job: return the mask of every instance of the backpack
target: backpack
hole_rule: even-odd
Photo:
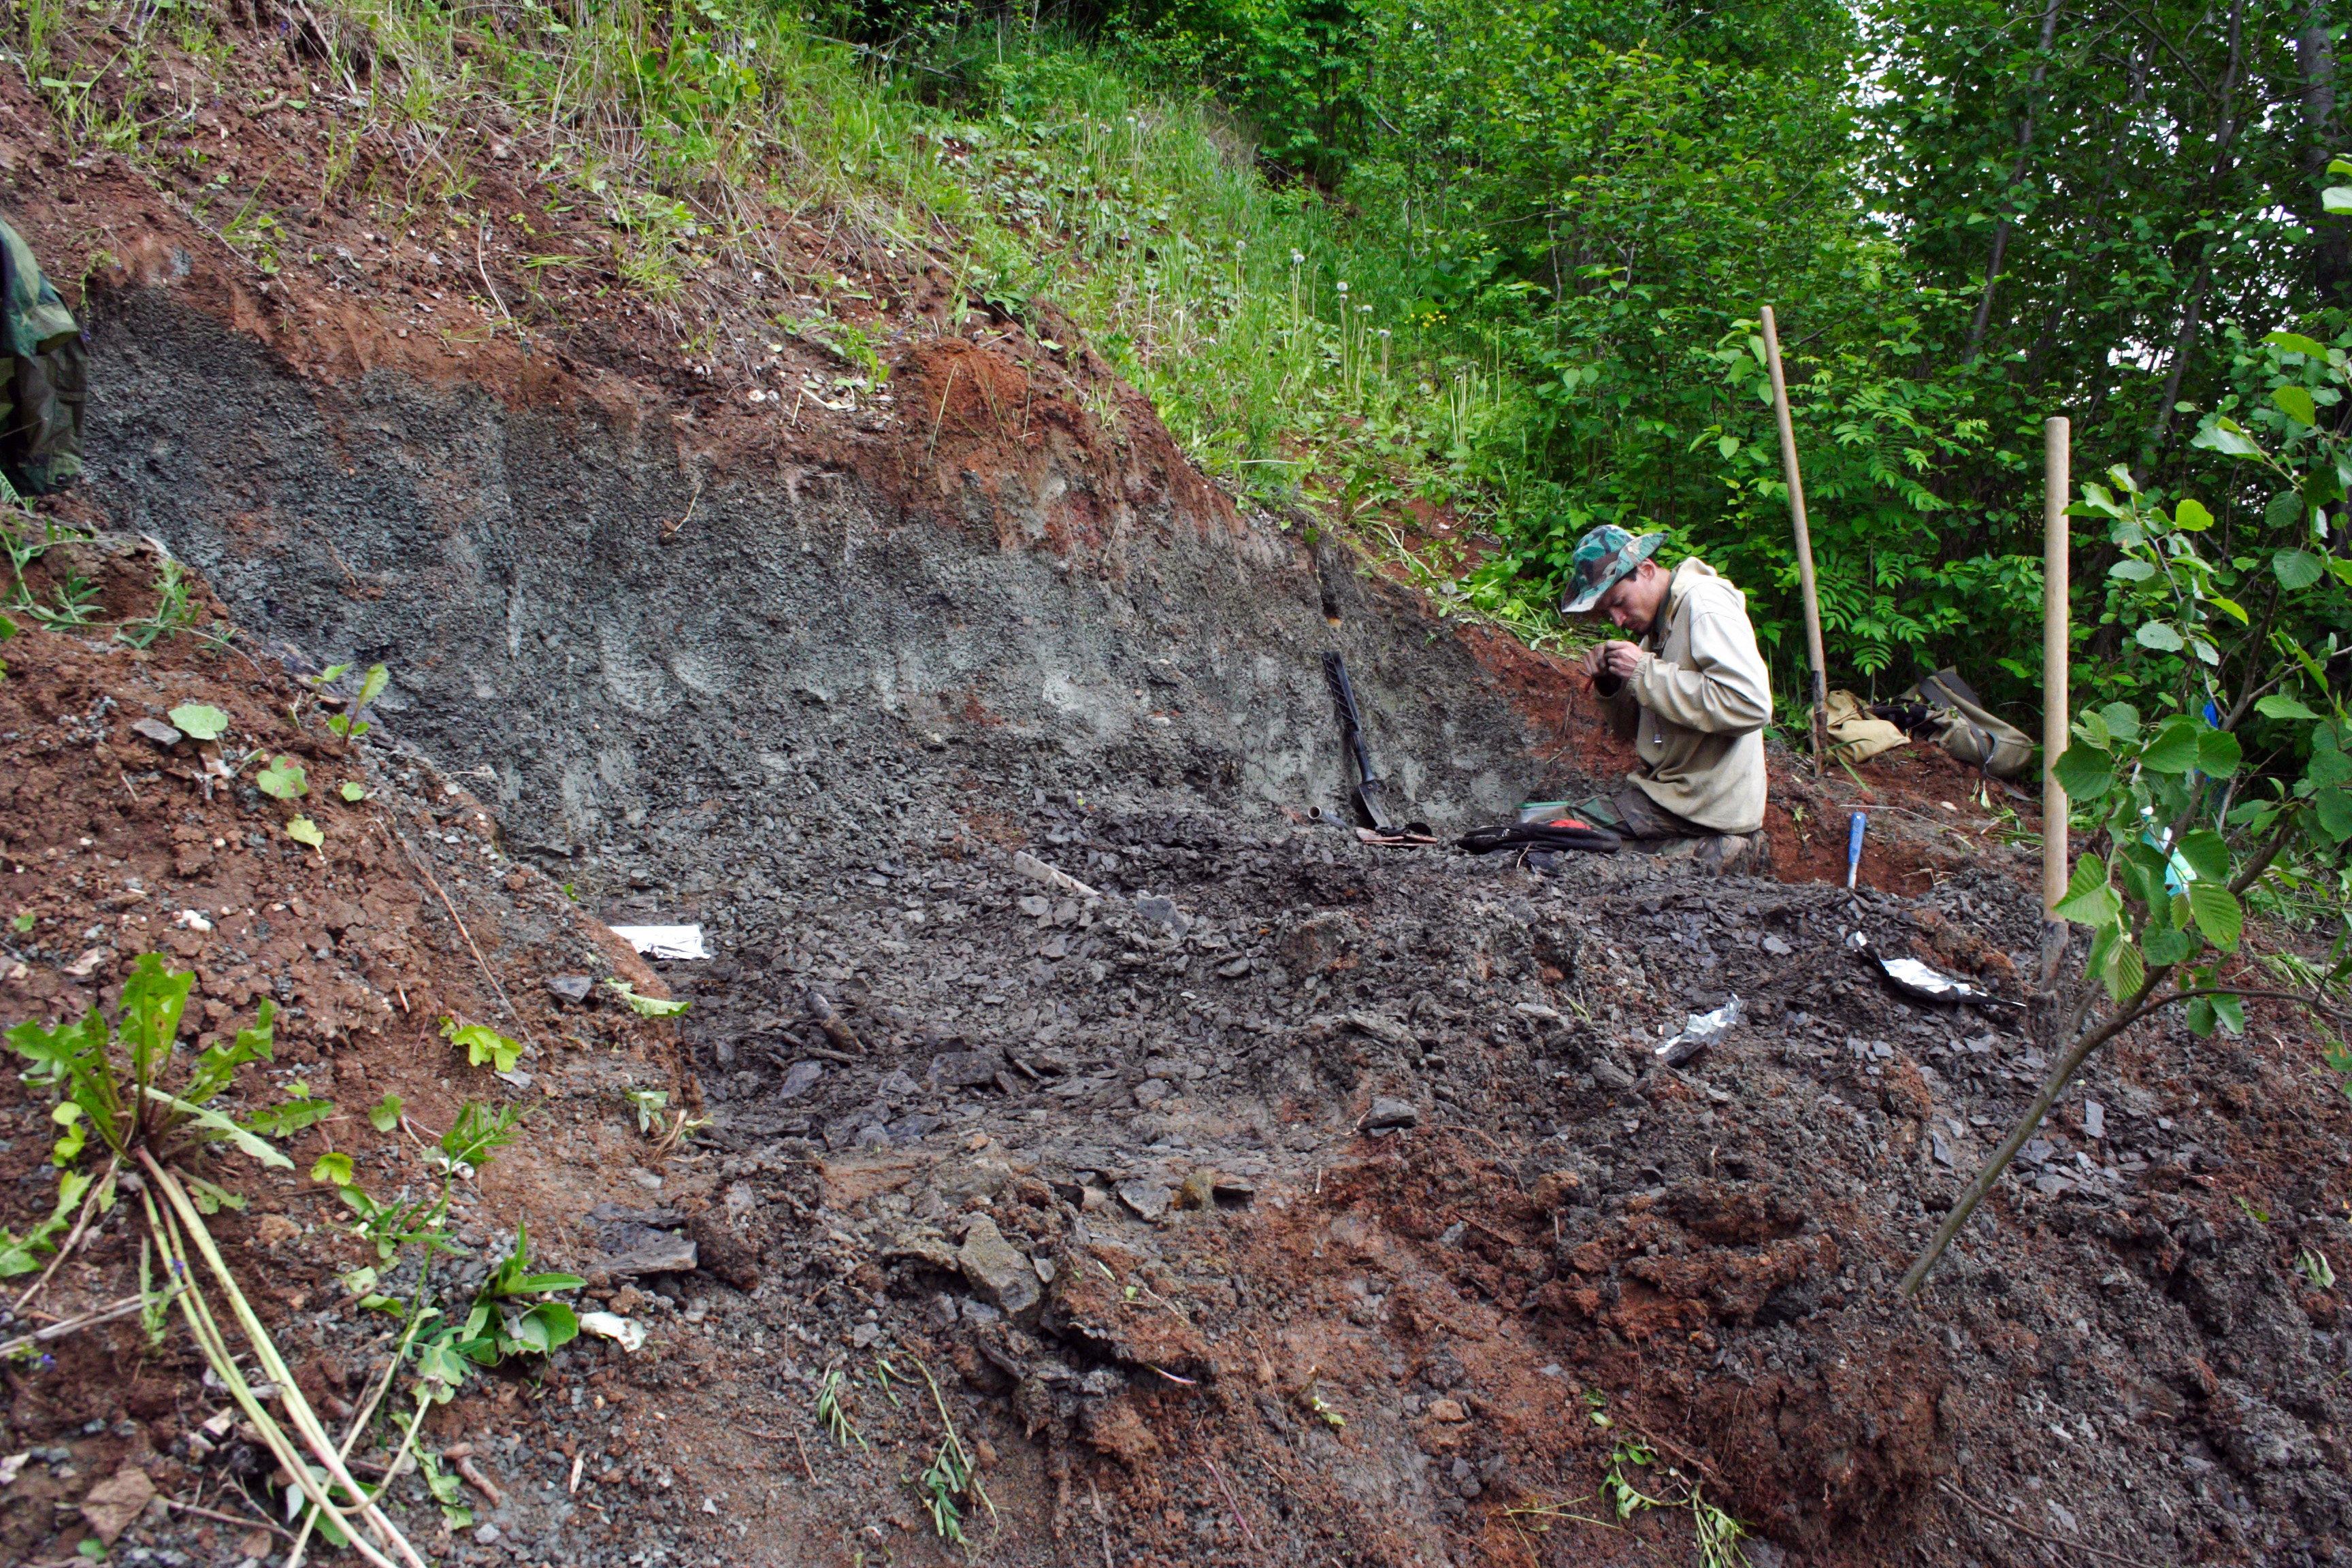
[[[21,237],[5,222],[0,222],[0,474],[20,494],[47,494],[63,488],[82,473],[82,434],[87,386],[87,350],[79,326]]]
[[[1964,764],[1977,767],[1996,779],[2013,780],[2024,774],[2032,760],[2033,743],[2029,736],[1982,707],[1976,694],[1952,668],[1927,677],[1892,703],[1873,710],[1908,730],[1914,738],[1937,744]]]

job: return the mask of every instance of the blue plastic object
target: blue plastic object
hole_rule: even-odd
[[[1867,817],[1865,814],[1855,811],[1851,818],[1848,851],[1848,875],[1846,884],[1848,890],[1853,890],[1855,885]]]

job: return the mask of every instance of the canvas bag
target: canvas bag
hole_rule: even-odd
[[[1923,705],[1928,711],[1923,727],[1927,736],[1965,764],[1978,767],[1996,779],[2013,780],[2023,775],[2031,764],[2034,743],[2025,733],[1987,710],[1956,670],[1948,668],[1925,679],[1896,700],[1895,707],[1907,709]]]
[[[81,473],[88,353],[79,326],[19,235],[0,220],[0,472],[20,494],[47,494],[64,487]]]

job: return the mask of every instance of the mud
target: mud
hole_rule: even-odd
[[[7,913],[0,1026],[85,1005],[147,944],[200,970],[205,1030],[268,994],[288,1004],[287,1051],[237,1092],[257,1106],[300,1075],[353,1110],[391,1088],[428,1131],[469,1099],[534,1106],[534,1133],[486,1169],[459,1217],[461,1285],[529,1218],[534,1254],[650,1331],[638,1352],[581,1340],[531,1371],[483,1375],[426,1430],[488,1482],[452,1532],[411,1474],[388,1495],[437,1561],[599,1563],[950,1561],[920,1481],[952,1424],[985,1489],[959,1499],[976,1554],[1011,1563],[1674,1563],[1695,1556],[1690,1509],[1614,1510],[1601,1486],[1612,1465],[1655,1497],[1701,1496],[1748,1524],[1755,1563],[2339,1561],[2352,1348],[2306,1255],[2345,1259],[2349,1111],[2292,1021],[2256,1003],[2241,1041],[2145,1026],[2103,1055],[1916,1304],[1890,1283],[2039,1081],[2049,1021],[2038,1008],[1927,1009],[1891,996],[1843,950],[1853,928],[2024,1001],[2040,916],[2007,798],[1930,754],[1808,781],[1776,753],[1770,877],[1704,879],[1672,856],[1531,861],[1369,849],[1326,820],[1346,782],[1317,656],[1345,651],[1384,768],[1422,817],[1453,829],[1604,781],[1623,763],[1561,668],[1216,493],[1065,322],[1058,353],[1001,323],[956,337],[928,317],[890,341],[890,403],[814,409],[656,363],[635,324],[568,336],[400,337],[387,273],[316,264],[258,280],[104,160],[29,225],[55,255],[110,235],[115,266],[93,268],[92,482],[55,510],[105,535],[85,551],[111,617],[139,613],[160,544],[201,571],[239,652],[177,637],[141,658],[96,636],[16,638],[0,698]],[[189,1441],[219,1405],[181,1337],[149,1350],[132,1321],[66,1340],[51,1363],[12,1369],[0,1453],[31,1456],[0,1497],[12,1559],[71,1557],[91,1485],[128,1466],[209,1514],[154,1512],[116,1543],[123,1561],[233,1563],[283,1552],[257,1522],[282,1497],[252,1450]],[[337,1277],[371,1258],[309,1184],[277,1179],[222,1225],[323,1409],[349,1408],[390,1343]],[[325,856],[285,841],[276,804],[221,788],[125,728],[194,692],[369,801],[315,792]],[[47,1104],[7,1085],[3,1222],[17,1232],[49,1206]],[[299,674],[349,659],[392,667],[378,733],[353,747],[328,737]],[[35,1310],[56,1314],[136,1289],[136,1230],[116,1222],[78,1252]],[[332,1141],[383,1184],[416,1178],[407,1140],[346,1115],[289,1148],[304,1165]],[[532,1050],[516,1080],[468,1068],[435,1026],[443,1013],[519,1030]],[[612,973],[693,1003],[675,1026],[551,993],[551,980]],[[643,964],[604,926],[696,921],[712,959]],[[1688,1016],[1739,997],[1746,1022],[1680,1071],[1654,1058]],[[665,1148],[625,1096],[656,1087],[712,1124]],[[1850,810],[1874,816],[1857,896],[1840,888]],[[831,1385],[854,1432],[817,1418]],[[322,243],[364,220],[318,213]]]

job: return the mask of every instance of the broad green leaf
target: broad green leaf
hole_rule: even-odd
[[[2141,764],[2149,771],[2160,773],[2182,773],[2197,765],[2200,752],[2198,723],[2185,717],[2175,716],[2148,742],[2140,756]]]
[[[2235,422],[2224,416],[2215,419],[2200,431],[2189,444],[2194,447],[2217,451],[2228,456],[2258,458],[2262,455],[2260,447],[2251,440]]]
[[[2092,956],[2103,984],[2114,1000],[2120,1002],[2137,992],[2146,978],[2145,959],[2123,928],[2114,927],[2104,933]]]
[[[2326,347],[2309,337],[2287,331],[2277,331],[2266,335],[2263,342],[2288,353],[2299,353],[2315,360],[2325,361],[2326,357]]]
[[[2217,833],[2210,829],[2198,829],[2184,833],[2176,851],[2200,879],[2225,883],[2229,879],[2230,852],[2226,841]]]
[[[2325,573],[2326,563],[2324,558],[2311,552],[2299,549],[2289,549],[2277,552],[2273,558],[2273,567],[2282,585],[2289,591],[2299,591],[2316,584]]]
[[[2209,510],[2201,503],[2192,499],[2184,499],[2177,504],[2174,514],[2175,526],[2187,531],[2203,531],[2211,529],[2215,521]]]
[[[2211,998],[2199,997],[2191,999],[2187,1009],[2187,1022],[2192,1035],[2200,1038],[2211,1035],[2215,1026],[2215,1014]]]
[[[290,756],[281,754],[256,775],[255,784],[263,793],[282,800],[292,800],[308,794],[309,788],[306,773],[301,764]]]
[[[2272,694],[2260,699],[2255,705],[2257,712],[2265,717],[2276,720],[2316,721],[2321,716],[2296,698],[2281,694]]]
[[[2231,616],[2242,625],[2250,624],[2250,618],[2244,609],[2233,600],[2218,595],[2210,596],[2207,602],[2216,608]]]
[[[358,803],[367,798],[364,786],[354,781],[345,781],[340,787],[340,794],[346,802]],[[2240,618],[2243,619],[2242,614]]]
[[[2210,666],[2218,667],[2220,663],[2220,654],[2214,645],[2200,637],[2193,637],[2189,639],[2190,649],[2198,659]]]
[[[2081,804],[2096,801],[2107,793],[2114,784],[2113,758],[2108,752],[2078,743],[2063,753],[2051,772],[2071,802]]]
[[[2228,778],[2237,771],[2242,761],[2242,748],[2233,732],[2208,729],[2198,735],[2197,770],[2211,778]]]
[[[286,830],[289,837],[319,851],[323,858],[323,833],[312,820],[306,816],[297,816],[289,822]]]
[[[2189,903],[2198,927],[2210,942],[2226,952],[2236,952],[2243,924],[2243,913],[2238,899],[2222,882],[2199,880],[2188,888]]]
[[[2180,632],[2168,622],[2152,621],[2140,626],[2136,634],[2136,639],[2141,646],[2159,651],[2177,652],[2184,648],[2185,641]]]
[[[2323,833],[2335,843],[2341,844],[2352,838],[2352,790],[2337,787],[2318,792],[2315,801],[2316,820]]]
[[[2305,501],[2299,493],[2290,489],[2273,495],[2264,509],[2264,527],[2282,532],[2291,532],[2300,526],[2306,510]]]
[[[388,1092],[377,1104],[368,1109],[366,1115],[372,1126],[380,1132],[389,1132],[399,1123],[404,1102],[399,1095]]]
[[[521,1047],[519,1043],[484,1026],[458,1026],[454,1018],[444,1017],[442,1029],[445,1038],[466,1048],[471,1066],[491,1065],[496,1072],[512,1072],[519,1062]]]
[[[175,1098],[150,1086],[145,1092],[149,1098],[189,1116],[232,1142],[241,1151],[268,1167],[292,1169],[293,1162],[261,1138],[218,1111]]]
[[[471,1376],[472,1369],[465,1358],[456,1352],[452,1336],[446,1335],[421,1347],[416,1355],[417,1387],[435,1404],[446,1404]]]
[[[2116,562],[2109,569],[2110,576],[2126,581],[2137,582],[2147,581],[2156,575],[2156,567],[2144,560],[2128,556]]]
[[[378,663],[369,669],[357,700],[352,711],[355,714],[372,704],[387,686],[389,679],[387,667]]]
[[[1717,444],[1720,458],[1726,459],[1732,458],[1739,449],[1741,443],[1738,437],[1727,435],[1718,439]]]
[[[2180,963],[2191,955],[2197,944],[2189,934],[2172,927],[2148,931],[2143,937],[2143,947],[2147,963],[2161,966]]]
[[[2085,854],[2079,858],[2062,899],[2053,910],[2054,917],[2096,929],[2110,926],[2122,911],[2123,904],[2109,886],[2106,863],[2095,854]]]
[[[2105,705],[2099,710],[2100,716],[2113,736],[2118,741],[2129,742],[2137,739],[2141,721],[2137,710],[2127,703],[2116,702]]]
[[[310,1173],[312,1181],[341,1187],[350,1185],[353,1179],[353,1164],[350,1154],[341,1152],[330,1152],[321,1156],[315,1162]]]
[[[2352,185],[2325,187],[2322,193],[2323,211],[2329,216],[2352,216]]]
[[[2223,1028],[2231,1036],[2242,1036],[2245,1026],[2243,997],[2233,994],[2212,997],[2215,1013]]]
[[[2301,385],[2284,385],[2274,389],[2271,395],[2273,403],[2295,421],[2306,426],[2316,426],[2317,413],[2311,393]]]
[[[217,708],[202,704],[184,704],[171,709],[167,716],[171,724],[191,738],[200,741],[216,740],[226,731],[230,721],[228,714]]]
[[[2111,749],[2114,738],[2104,717],[2095,710],[2086,709],[2074,726],[2074,732],[2090,746],[2104,751]]]

